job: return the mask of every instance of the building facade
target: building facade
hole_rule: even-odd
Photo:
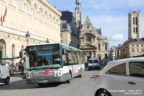
[[[19,52],[28,45],[33,44],[37,44],[46,43],[46,41],[51,43],[56,42],[60,42],[60,19],[61,13],[57,10],[45,0],[0,0],[0,13],[1,17],[0,24],[1,22],[0,29],[0,58],[6,57],[8,58],[12,58],[19,55]]]
[[[87,59],[91,57],[97,57],[101,60],[106,59],[108,57],[109,53],[109,44],[107,38],[102,36],[101,29],[97,29],[94,27],[93,26],[88,16],[85,21],[81,30],[80,37],[80,49],[84,51],[85,53],[86,58],[85,56],[86,60]]]
[[[144,38],[142,38],[138,40],[136,39],[134,39],[130,41],[125,42],[121,48],[120,49],[121,54],[120,52],[120,58],[128,58],[135,57],[139,56],[144,55]]]
[[[61,21],[61,43],[68,45],[70,45],[71,41],[71,35],[72,31],[71,33],[71,28],[67,22],[68,21]]]

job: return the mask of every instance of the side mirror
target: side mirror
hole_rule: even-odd
[[[62,53],[65,54],[67,53],[67,50],[66,49],[62,49]]]

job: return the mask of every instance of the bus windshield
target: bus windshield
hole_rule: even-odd
[[[38,46],[34,46],[28,47],[27,52],[27,56],[29,60],[28,61],[30,62],[27,62],[27,67],[25,68],[30,69],[45,68],[57,68],[61,67],[61,63],[59,46],[57,45],[42,45]]]

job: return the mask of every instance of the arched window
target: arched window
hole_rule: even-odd
[[[22,0],[18,0],[18,8],[21,9],[22,9]]]
[[[30,5],[28,1],[26,1],[26,13],[30,14]]]
[[[33,8],[33,16],[36,17],[37,15],[37,9],[35,5]]]
[[[101,46],[99,42],[98,46],[98,50],[101,50]]]
[[[46,24],[47,21],[47,14],[45,13],[44,16],[44,20]]]
[[[105,50],[108,50],[108,47],[106,46],[108,46],[106,42],[105,45]]]
[[[52,17],[50,13],[49,18],[49,22],[51,25],[52,19]]]
[[[40,10],[39,13],[39,19],[42,20],[42,10]]]
[[[15,45],[13,43],[12,48],[12,57],[16,56],[15,55]]]
[[[106,55],[105,53],[105,59],[108,57],[107,53]]]
[[[8,2],[12,4],[13,2],[13,0],[8,0]]]
[[[55,23],[55,17],[53,17],[53,23]]]
[[[6,45],[4,40],[0,40],[0,58],[4,58],[3,57],[7,55],[5,54],[6,52]]]

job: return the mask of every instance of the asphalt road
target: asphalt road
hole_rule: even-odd
[[[72,79],[70,84],[65,83],[49,84],[46,85],[42,87],[39,87],[39,86],[35,84],[36,85],[27,85],[24,78],[23,80],[21,76],[11,77],[11,83],[9,85],[5,85],[1,83],[0,84],[0,96],[93,96],[94,92],[95,92],[94,87],[96,86],[95,84],[94,77],[100,72],[95,70],[94,70],[92,71],[87,71],[84,73],[82,78],[74,78]]]

